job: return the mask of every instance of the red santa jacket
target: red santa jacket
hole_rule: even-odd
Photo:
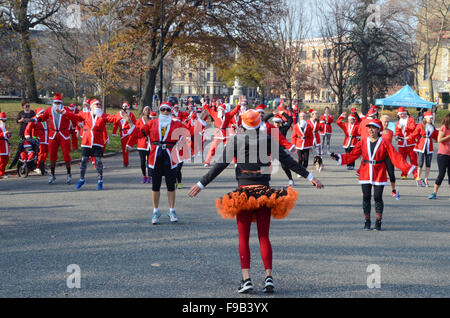
[[[143,136],[139,137],[139,133],[144,127],[148,121],[147,121],[142,117],[136,121],[136,123],[135,128],[131,134],[126,147],[130,148],[134,147],[136,144],[138,150],[142,150],[149,151],[150,149],[150,141],[149,136]],[[150,121],[154,119],[150,119],[149,121]]]
[[[356,121],[353,125],[349,122],[345,123],[343,123],[344,118],[346,117],[341,115],[336,122],[336,123],[343,131],[345,136],[343,146],[345,149],[350,147],[354,147],[358,141],[358,137],[360,136],[359,132],[359,125]]]
[[[72,122],[70,128],[72,133],[76,132],[74,131],[80,128],[79,127],[76,123],[77,122]],[[68,108],[72,113],[77,114],[79,113],[79,109],[77,107],[73,107],[73,108],[69,106]]]
[[[173,111],[172,110],[172,115],[175,119],[176,118],[182,122],[183,122],[188,118],[189,114],[188,112],[179,111],[176,113]]]
[[[378,138],[373,153],[372,152],[370,146],[370,138],[366,138],[359,141],[351,152],[347,154],[339,154],[340,158],[337,164],[346,165],[352,163],[361,156],[362,157],[359,175],[359,184],[388,185],[387,180],[385,160],[388,155],[393,164],[405,174],[409,174],[413,172],[416,174],[416,167],[407,163],[400,154],[396,151],[392,145],[382,138]]]
[[[214,112],[210,107],[205,104],[204,108],[207,109],[209,114],[210,114],[214,121],[215,126],[218,130],[214,138],[223,139],[227,139],[229,136],[227,130],[230,126],[231,121],[234,116],[238,113],[240,109],[240,105],[238,105],[231,111],[227,113],[224,113],[223,118],[219,118],[218,113],[219,112]]]
[[[138,137],[149,136],[151,141],[150,152],[148,162],[150,167],[154,168],[158,151],[161,148],[166,151],[171,159],[171,168],[175,168],[178,164],[178,150],[175,146],[178,141],[184,136],[183,134],[186,129],[182,123],[178,121],[172,120],[166,130],[164,137],[161,136],[161,126],[157,117],[156,119],[148,121],[145,125],[142,130],[138,132]]]
[[[93,146],[98,146],[103,148],[106,143],[106,123],[112,123],[116,124],[118,122],[122,119],[120,115],[110,115],[105,113],[100,116],[95,116],[89,112],[80,112],[77,114],[70,113],[68,116],[72,121],[77,122],[83,122],[83,136],[81,142],[81,147],[90,148]],[[134,124],[130,129],[132,131],[134,128]]]
[[[8,139],[11,138],[11,133],[7,132],[6,124],[2,127],[0,127],[0,155],[9,155],[10,153]]]
[[[130,124],[125,119],[121,117],[121,113],[120,111],[115,115],[120,117],[121,119],[114,124],[112,133],[115,135],[117,133],[117,129],[121,130],[120,131],[120,138],[122,139],[128,137],[132,132]],[[128,114],[131,120],[134,125],[136,124],[136,119],[133,113],[129,112]]]
[[[300,123],[296,123],[298,124],[293,125],[293,130],[292,134],[291,139],[292,144],[295,144],[297,150],[309,149],[313,147],[314,139],[312,127],[310,125],[306,124],[303,129],[300,127]]]
[[[48,121],[49,139],[51,140],[55,139],[56,135],[58,134],[66,140],[70,139],[70,133],[71,121],[68,114],[73,114],[68,107],[63,107],[64,112],[59,116],[59,119],[56,123],[57,113],[53,112],[53,107],[48,107],[43,113],[36,115],[37,121],[44,122]]]
[[[334,121],[334,119],[332,115],[322,115],[319,121],[323,124],[322,128],[321,126],[320,135],[329,134],[333,133],[332,132],[332,127],[331,125]]]
[[[312,127],[311,128],[313,132],[314,140],[313,145],[321,145],[320,130],[322,129],[323,131],[323,123],[320,123],[320,121],[313,121],[312,119],[308,119],[307,122],[308,125]]]
[[[413,146],[417,143],[416,142],[415,138],[409,138],[405,140],[405,139],[402,138],[408,137],[414,133],[416,126],[416,124],[413,118],[408,116],[406,120],[404,121],[401,119],[398,121],[395,127],[395,131],[394,136],[395,136],[399,137],[398,142],[398,146],[401,147],[406,147]]]
[[[432,139],[433,139],[437,142],[438,135],[438,131],[434,126],[430,125],[429,124],[429,128],[432,130],[427,131],[423,124],[418,124],[414,132],[410,137],[411,138],[418,141],[414,149],[414,151],[420,152],[423,153],[433,153],[433,143]]]
[[[38,122],[30,121],[27,125],[24,134],[25,138],[28,139],[32,137],[38,137],[39,139],[40,144],[48,144],[49,135],[48,128],[48,122],[44,121],[42,122]]]

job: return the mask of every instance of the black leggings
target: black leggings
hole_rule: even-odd
[[[175,168],[176,182],[178,183],[182,183],[182,172],[181,172],[183,165],[184,162],[180,162],[179,164],[178,162],[178,166]]]
[[[450,186],[450,155],[438,154],[437,155],[437,161],[439,172],[438,176],[435,182],[436,185],[440,186],[445,176],[445,172],[447,171],[447,178]]]
[[[152,191],[160,191],[162,180],[162,178],[164,175],[167,188],[169,192],[175,191],[176,173],[175,169],[171,169],[171,161],[168,154],[164,151],[158,156],[157,156],[154,168],[152,171]]]
[[[374,189],[374,194],[375,208],[375,212],[381,216],[383,212],[384,207],[384,203],[382,198],[384,187],[384,185],[383,185],[362,184],[361,187],[362,187],[363,197],[363,210],[365,217],[370,219],[371,207],[371,198],[372,186]]]
[[[148,176],[151,176],[151,171],[148,167],[148,161],[149,151],[145,150],[138,150],[139,152],[140,159],[140,163],[142,174],[144,177],[147,176],[147,170],[148,172]]]
[[[394,165],[392,163],[389,157],[386,157],[385,162],[386,167],[389,178],[391,183],[395,183],[396,181]]]
[[[423,153],[417,152],[418,160],[418,165],[421,169],[423,167],[424,163],[427,168],[429,168],[431,167],[432,157],[433,153]]]
[[[292,180],[292,175],[291,170],[287,167],[289,166],[287,166],[282,163],[281,162],[281,167],[287,176],[289,180]]]
[[[302,150],[297,150],[298,160],[299,163],[305,168],[309,167],[308,166],[309,156],[310,149],[304,149]]]

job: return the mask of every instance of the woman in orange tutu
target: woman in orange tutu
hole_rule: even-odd
[[[298,194],[292,187],[284,188],[278,190],[271,188],[269,184],[271,173],[271,158],[275,158],[290,169],[307,179],[318,189],[323,188],[322,183],[298,163],[261,127],[262,120],[260,114],[254,110],[248,110],[242,116],[243,133],[235,135],[227,144],[221,158],[200,181],[191,188],[189,195],[194,197],[221,173],[235,157],[237,158],[236,177],[239,186],[235,191],[231,192],[216,200],[216,206],[219,214],[224,218],[232,218],[236,217],[239,236],[239,250],[242,273],[242,279],[238,292],[247,293],[254,289],[250,277],[250,250],[249,245],[251,222],[256,220],[261,253],[265,269],[265,285],[263,291],[268,294],[274,291],[272,272],[272,250],[269,235],[270,221],[271,217],[280,219],[286,217],[294,207]]]

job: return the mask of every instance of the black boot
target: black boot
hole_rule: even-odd
[[[382,224],[381,220],[376,220],[374,230],[377,231],[381,231],[381,222]]]
[[[371,223],[370,219],[368,219],[365,221],[364,230],[370,230],[371,228]]]

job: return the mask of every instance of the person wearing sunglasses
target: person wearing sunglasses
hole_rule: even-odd
[[[167,214],[172,224],[179,220],[175,211],[175,196],[176,168],[179,162],[177,144],[185,135],[189,136],[189,132],[180,121],[173,120],[172,113],[172,105],[167,102],[163,102],[159,108],[159,116],[153,120],[148,121],[145,125],[138,133],[138,138],[148,136],[150,140],[150,152],[148,162],[149,167],[152,169],[152,200],[153,206],[152,225],[160,224],[160,218],[161,214],[159,210],[160,195],[160,191],[163,175],[165,178],[169,206],[169,210]],[[189,151],[186,151],[186,155],[189,156]]]

